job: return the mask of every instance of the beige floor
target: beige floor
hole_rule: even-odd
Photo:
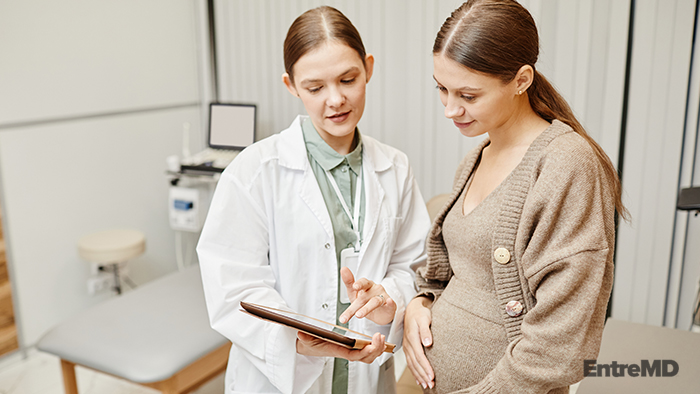
[[[59,359],[52,355],[35,350],[29,350],[25,359],[19,352],[3,358],[0,362],[0,394],[64,394]],[[159,391],[141,386],[133,383],[77,366],[76,371],[79,394],[158,394]],[[224,378],[222,374],[192,393],[200,394],[224,394]]]

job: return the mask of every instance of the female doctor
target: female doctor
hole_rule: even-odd
[[[366,53],[359,34],[349,20],[336,9],[324,6],[307,11],[292,23],[284,43],[285,72],[282,80],[291,94],[301,99],[309,116],[298,116],[287,130],[258,142],[241,152],[221,176],[197,247],[211,326],[232,341],[226,380],[227,393],[395,393],[393,358],[383,351],[385,342],[401,345],[404,308],[415,294],[413,266],[425,260],[424,243],[430,224],[427,212],[405,154],[362,134],[356,129],[365,108],[365,87],[372,74],[374,58]],[[361,350],[350,350],[241,313],[240,300],[294,311],[326,321],[349,325],[349,329],[373,335],[372,344]]]

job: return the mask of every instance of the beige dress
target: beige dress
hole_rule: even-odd
[[[433,393],[449,393],[478,383],[491,371],[503,356],[508,342],[497,300],[491,265],[491,251],[490,240],[495,227],[493,218],[498,214],[497,198],[498,188],[467,215],[461,212],[468,184],[445,218],[443,226],[443,235],[454,275],[445,290],[432,307],[432,322],[433,346],[426,349],[426,354],[436,374]],[[453,373],[457,365],[463,373],[458,374]],[[465,322],[459,325],[454,324],[455,320]]]
[[[418,269],[416,280],[421,294],[436,299],[433,309],[434,346],[427,353],[436,373],[436,392],[462,394],[568,394],[568,386],[584,378],[583,360],[597,359],[612,282],[615,230],[614,199],[600,163],[593,149],[583,137],[561,122],[556,120],[533,142],[519,165],[483,202],[467,215],[460,218],[464,187],[488,141],[484,141],[467,155],[458,168],[453,191],[448,201],[436,218],[428,238],[428,263]],[[519,314],[513,306],[522,308]],[[480,249],[485,245],[491,252]]]

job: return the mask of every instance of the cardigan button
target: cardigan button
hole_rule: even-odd
[[[501,264],[507,264],[510,260],[511,256],[509,251],[505,248],[499,247],[494,252],[494,256],[496,261]]]
[[[325,249],[330,249],[331,246],[330,243],[327,243],[324,245]]]
[[[519,301],[515,300],[511,300],[506,304],[505,309],[506,313],[510,316],[512,317],[516,317],[522,314],[523,308],[522,304]]]

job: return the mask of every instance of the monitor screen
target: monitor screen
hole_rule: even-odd
[[[210,110],[209,137],[209,146],[213,148],[222,149],[242,149],[252,144],[255,140],[256,108],[255,104],[236,104],[210,103]]]

